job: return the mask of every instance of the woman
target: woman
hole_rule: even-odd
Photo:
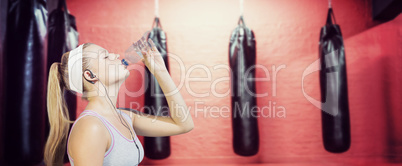
[[[180,93],[176,92],[171,95],[165,95],[170,111],[170,116],[155,116],[142,113],[116,109],[116,105],[118,89],[113,91],[108,88],[119,87],[127,77],[129,72],[119,59],[119,55],[110,53],[98,45],[86,43],[62,56],[61,63],[53,63],[49,72],[47,104],[50,127],[50,132],[45,149],[45,162],[49,165],[62,165],[65,152],[67,151],[71,165],[79,166],[102,165],[137,165],[143,160],[144,151],[137,135],[152,137],[172,136],[189,132],[194,126],[191,116],[187,111],[187,107]],[[144,56],[141,60],[155,77],[164,93],[167,94],[177,89],[166,68],[163,59],[155,46],[151,50],[143,51]],[[69,126],[72,122],[69,118],[67,109],[62,95],[64,90],[71,90],[83,94],[83,98],[87,100],[88,104],[83,112],[74,123],[69,134]]]

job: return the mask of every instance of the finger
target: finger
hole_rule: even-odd
[[[151,48],[149,48],[148,44],[144,43],[143,44],[141,48],[141,51],[146,52],[148,55],[151,51],[152,52]],[[146,45],[147,45],[147,46],[146,47]]]
[[[143,45],[147,43],[143,43],[140,39],[140,41],[138,41],[138,46],[142,52],[148,52],[147,47],[148,46]]]
[[[141,51],[142,56],[143,54],[143,58],[148,58],[148,53],[146,51],[142,50]]]
[[[148,40],[148,42],[150,45],[153,51],[158,51],[155,44],[154,43],[150,37]]]

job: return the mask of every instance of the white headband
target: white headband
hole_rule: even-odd
[[[70,51],[68,61],[68,69],[69,81],[69,85],[70,89],[78,93],[79,93],[83,94],[83,90],[82,73],[82,59],[83,45],[81,45],[76,48]]]

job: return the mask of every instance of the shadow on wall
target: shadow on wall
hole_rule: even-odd
[[[377,63],[381,66],[383,71],[381,80],[385,81],[385,86],[382,87],[384,100],[384,109],[386,125],[386,148],[387,146],[386,153],[384,157],[391,163],[402,163],[402,126],[399,124],[402,120],[401,96],[401,88],[400,79],[401,73],[399,72],[399,81],[397,77],[393,77],[398,74],[398,73],[395,73],[395,67],[399,66],[399,70],[401,66],[401,61],[399,61],[399,65],[395,63],[395,59],[393,59],[388,56],[381,56],[381,59]],[[399,56],[401,56],[401,52],[399,52]]]
[[[342,22],[347,20],[338,20],[341,22],[336,22],[341,25],[341,29],[343,30],[350,29],[347,33],[343,34],[345,40],[358,34],[382,24],[387,22],[378,21],[372,19],[372,0],[360,0],[358,1],[351,1],[349,2],[354,3],[353,6],[348,6],[353,8],[349,10],[346,11],[348,12],[340,13],[342,12],[342,8],[336,9],[338,8],[334,8],[335,16],[337,19],[337,11],[341,10],[338,15],[338,18],[348,18],[347,14],[348,15],[352,15],[349,12],[353,11],[353,9],[357,9],[354,11],[360,11],[356,13],[353,14],[356,15],[360,15],[361,20],[356,20],[359,22],[354,22],[343,24]],[[351,19],[348,21],[357,21]],[[346,26],[350,26],[351,27],[346,27]]]
[[[402,163],[402,127],[400,123],[402,120],[402,103],[400,102],[402,98],[401,88],[402,70],[402,49],[400,45],[402,38],[399,27],[402,25],[402,14],[395,18],[395,19],[385,23],[379,24],[358,34],[346,42],[346,54],[348,57],[349,74],[351,79],[350,84],[352,88],[354,98],[351,98],[354,110],[351,110],[354,115],[355,121],[355,126],[352,126],[352,131],[357,139],[364,139],[368,144],[364,145],[356,140],[355,148],[360,149],[361,153],[366,154],[365,150],[381,153],[379,157],[390,163]],[[371,147],[362,147],[369,145]]]

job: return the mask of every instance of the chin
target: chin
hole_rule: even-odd
[[[126,69],[125,69],[121,72],[122,74],[122,75],[120,79],[123,80],[127,79],[130,74],[130,72]]]
[[[119,78],[120,82],[122,79],[124,81],[127,77],[128,79],[128,77],[130,74],[129,69],[128,71],[125,67],[121,66],[119,68]]]

